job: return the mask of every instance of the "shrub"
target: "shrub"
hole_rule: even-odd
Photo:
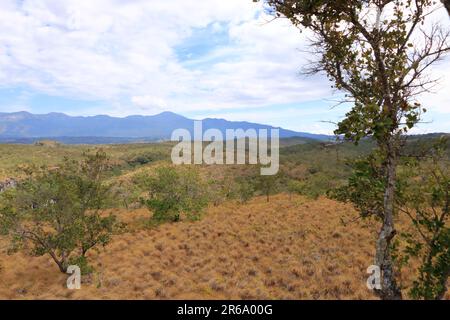
[[[250,180],[252,179],[246,178],[241,178],[243,179],[238,179],[237,188],[237,194],[238,198],[241,203],[245,203],[249,201],[255,194],[255,189],[254,182]]]
[[[269,202],[270,200],[270,195],[277,193],[281,188],[283,178],[281,173],[280,172],[274,175],[263,175],[257,174],[254,180],[255,189],[265,196],[266,197],[266,201]]]
[[[129,165],[133,167],[136,166],[143,165],[160,160],[166,159],[167,155],[164,153],[157,150],[153,151],[150,151],[140,154],[135,155],[128,159],[126,159],[126,161]]]
[[[153,211],[153,219],[160,222],[167,221],[179,221],[182,213],[186,214],[191,219],[198,219],[201,211],[208,203],[208,197],[206,192],[207,186],[197,171],[191,168],[181,167],[161,167],[156,169],[155,175],[148,177],[146,183],[149,187],[149,199],[145,201],[149,209]]]
[[[236,178],[237,187],[237,191],[238,197],[242,203],[246,202],[250,199],[256,194],[260,194],[265,196],[268,203],[270,199],[270,195],[274,194],[282,190],[282,184],[284,177],[284,173],[280,172],[275,175],[261,175],[260,166],[251,166],[240,176]]]
[[[69,261],[68,265],[75,265],[79,267],[82,275],[84,275],[91,274],[93,271],[94,273],[94,268],[90,265],[89,265],[86,257],[84,256],[74,256],[70,258]]]
[[[304,185],[305,184],[298,180],[292,180],[292,179],[288,181],[287,186],[287,190],[290,196],[293,194],[301,194],[303,193]]]

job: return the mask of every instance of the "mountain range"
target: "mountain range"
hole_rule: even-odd
[[[173,131],[179,128],[183,128],[193,132],[194,120],[171,112],[164,112],[151,116],[145,116],[135,115],[121,118],[104,115],[90,116],[71,116],[61,113],[35,114],[23,111],[11,113],[0,113],[0,142],[23,143],[31,143],[39,139],[51,139],[66,143],[122,143],[140,141],[148,141],[169,140]],[[202,120],[203,130],[214,128],[224,133],[226,129],[270,129],[276,128],[268,125],[246,122],[207,118]],[[279,128],[280,132],[280,138],[298,137],[319,140],[328,140],[331,136],[288,130]]]

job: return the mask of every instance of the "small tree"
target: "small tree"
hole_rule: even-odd
[[[65,273],[71,261],[85,261],[87,251],[99,245],[105,245],[109,242],[115,220],[114,216],[102,217],[99,212],[106,200],[109,191],[103,182],[103,174],[106,168],[106,154],[99,152],[94,155],[87,155],[83,161],[78,162],[67,159],[56,169],[45,168],[28,170],[26,178],[18,183],[17,188],[9,190],[1,195],[0,220],[0,229],[3,233],[11,236],[13,250],[19,250],[24,244],[31,245],[31,254],[40,256],[46,254],[50,255],[59,268],[61,272]]]
[[[262,175],[258,172],[256,176],[254,178],[254,185],[256,190],[260,192],[266,197],[266,201],[270,203],[270,196],[276,193],[281,189],[282,180],[283,176],[281,172],[276,173],[278,174],[272,175]]]
[[[245,176],[239,176],[235,178],[236,183],[236,187],[235,194],[239,202],[243,204],[248,202],[248,201],[254,197],[256,191],[255,188],[255,184],[252,177],[244,175]]]
[[[287,184],[287,190],[289,194],[289,199],[292,200],[292,195],[298,194],[302,194],[304,186],[302,182],[298,180],[290,179]]]
[[[149,187],[149,199],[145,201],[149,209],[153,211],[153,219],[157,221],[179,221],[182,213],[186,213],[191,218],[196,219],[203,208],[208,204],[207,185],[203,180],[195,169],[182,167],[158,167],[155,174],[156,175],[148,177],[146,183]]]

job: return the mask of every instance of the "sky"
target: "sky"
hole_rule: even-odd
[[[299,131],[329,134],[348,109],[348,105],[336,106],[341,94],[331,90],[329,82],[324,75],[305,76],[299,71],[311,60],[306,33],[301,33],[285,19],[273,19],[264,12],[262,5],[251,0],[93,0],[89,1],[69,0],[0,0],[0,112],[28,111],[34,113],[62,112],[71,115],[90,115],[105,114],[121,117],[134,114],[149,115],[170,111],[195,119],[216,118],[257,122]],[[415,133],[450,132],[450,58],[442,61],[432,69],[432,76],[440,79],[434,93],[421,97],[423,104],[429,111]],[[450,21],[442,8],[438,18],[450,25]]]

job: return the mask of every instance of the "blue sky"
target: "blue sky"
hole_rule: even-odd
[[[304,51],[308,43],[305,34],[301,34],[285,20],[272,21],[263,11],[260,5],[248,0],[210,0],[203,2],[195,0],[132,0],[61,1],[55,0],[2,0],[0,4],[0,112],[29,111],[35,113],[62,112],[72,115],[86,115],[105,114],[120,116],[135,114],[153,114],[168,110],[197,119],[211,117],[260,122],[295,130],[319,133],[332,133],[335,122],[344,116],[349,106],[333,107],[341,95],[330,90],[328,81],[321,75],[308,78],[298,75],[301,68],[311,58]],[[430,123],[419,125],[418,132],[450,131],[450,78],[450,62],[447,58],[432,70],[434,76],[441,79],[436,93],[420,97],[429,111],[424,120]]]

